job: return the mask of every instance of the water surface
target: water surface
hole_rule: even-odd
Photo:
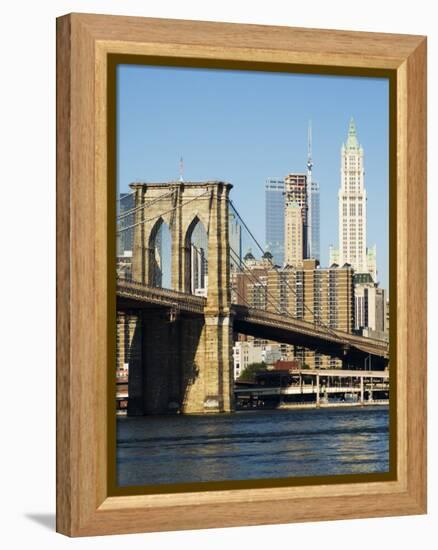
[[[119,486],[272,478],[387,472],[389,467],[388,407],[355,408],[254,411],[241,411],[231,414],[215,415],[140,417],[118,417],[117,422],[117,473]]]

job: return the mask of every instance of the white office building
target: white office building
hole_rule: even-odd
[[[364,152],[357,139],[356,127],[353,119],[350,119],[347,142],[341,146],[341,187],[338,194],[339,204],[339,265],[347,263],[351,265],[356,272],[364,273],[368,271],[366,244],[366,192],[364,184]]]

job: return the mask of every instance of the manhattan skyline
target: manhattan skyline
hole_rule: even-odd
[[[179,179],[179,158],[184,157],[184,180],[191,181],[221,179],[234,184],[231,197],[260,242],[264,242],[265,182],[268,177],[283,177],[292,172],[306,172],[307,148],[307,126],[310,118],[313,126],[313,178],[320,184],[321,202],[321,266],[327,266],[329,244],[338,244],[338,192],[340,185],[340,152],[342,143],[346,141],[349,119],[354,116],[359,139],[365,150],[365,184],[368,196],[367,246],[377,245],[378,279],[383,287],[388,288],[388,81],[384,79],[196,69],[165,68],[121,65],[118,69],[118,183],[120,192],[127,192],[132,181],[167,181]]]

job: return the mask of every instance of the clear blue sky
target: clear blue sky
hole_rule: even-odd
[[[314,178],[321,185],[321,265],[328,265],[328,249],[330,244],[338,245],[338,208],[337,195],[340,184],[340,148],[347,135],[349,118],[354,117],[360,142],[365,153],[365,184],[368,196],[367,213],[367,246],[377,244],[378,277],[383,287],[388,288],[388,134],[389,84],[387,79],[196,69],[119,65],[117,73],[118,184],[120,192],[127,191],[132,180],[165,181],[179,179],[179,158],[184,157],[184,177],[186,181],[224,180],[233,184],[231,198],[260,242],[264,243],[265,179],[271,176],[283,177],[290,172],[304,172],[306,168],[308,120],[312,119]]]

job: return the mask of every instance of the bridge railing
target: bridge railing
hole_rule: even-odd
[[[293,324],[294,331],[301,331],[306,334],[313,334],[319,337],[326,337],[328,341],[335,341],[341,344],[346,344],[347,342],[345,335],[341,333],[337,334],[327,333],[323,327],[316,326],[312,323],[291,317],[253,307],[242,306],[241,304],[234,304],[233,309],[240,314],[241,317],[254,322],[260,321],[260,323],[264,325],[269,324],[275,327],[279,327],[283,326],[286,328]]]
[[[128,289],[129,288],[135,289],[140,292],[143,292],[149,294],[154,293],[154,292],[164,296],[173,297],[177,296],[183,299],[191,300],[200,303],[205,303],[206,299],[203,297],[174,290],[158,287],[145,286],[143,283],[130,279],[126,278],[117,278],[117,287]]]
[[[141,283],[124,279],[117,279],[117,293],[119,297],[127,299],[136,300],[145,303],[153,303],[158,304],[178,310],[183,310],[194,313],[202,314],[206,303],[206,298],[202,297],[162,288],[145,286]]]

